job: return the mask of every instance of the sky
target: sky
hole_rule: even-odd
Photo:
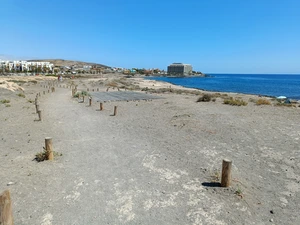
[[[183,1],[175,0],[89,0],[82,1],[72,0],[0,0],[0,59],[59,59],[76,60],[99,63],[114,67],[135,68],[158,68],[166,70],[168,65],[174,62],[192,64],[194,70],[206,73],[295,73],[300,74],[300,0],[187,0]]]

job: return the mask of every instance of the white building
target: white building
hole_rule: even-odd
[[[49,62],[30,62],[18,60],[19,61],[8,61],[0,60],[0,67],[4,68],[10,71],[15,70],[13,71],[31,72],[29,71],[35,72],[40,68],[39,70],[42,71],[53,71],[54,66],[55,65]]]

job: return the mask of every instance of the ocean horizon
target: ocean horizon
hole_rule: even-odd
[[[220,92],[226,92],[248,94],[268,96],[272,97],[285,96],[291,99],[300,100],[300,74],[229,74],[209,73],[207,77],[147,77],[146,79],[161,81],[167,82],[172,84],[190,88],[194,88],[202,90]]]

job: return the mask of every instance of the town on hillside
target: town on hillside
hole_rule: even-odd
[[[61,65],[55,65],[55,63],[44,61],[38,60],[40,61],[28,60],[30,61],[22,60],[12,60],[14,61],[0,59],[0,74],[5,75],[15,74],[26,75],[46,75],[50,74],[54,75],[73,74],[95,74],[118,73],[122,73],[126,75],[133,75],[138,74],[148,76],[172,76],[176,77],[193,76],[205,76],[202,72],[193,71],[191,64],[175,63],[171,64],[168,66],[166,71],[156,68],[149,69],[141,68],[130,68],[110,67],[98,64],[84,63],[80,62],[80,63],[69,64],[73,61],[62,60]],[[62,63],[65,62],[65,65]]]

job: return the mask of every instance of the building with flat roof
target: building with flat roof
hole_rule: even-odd
[[[178,63],[174,63],[170,65],[169,65],[167,69],[167,71],[168,75],[179,76],[191,75],[192,73],[192,65],[188,64]]]

